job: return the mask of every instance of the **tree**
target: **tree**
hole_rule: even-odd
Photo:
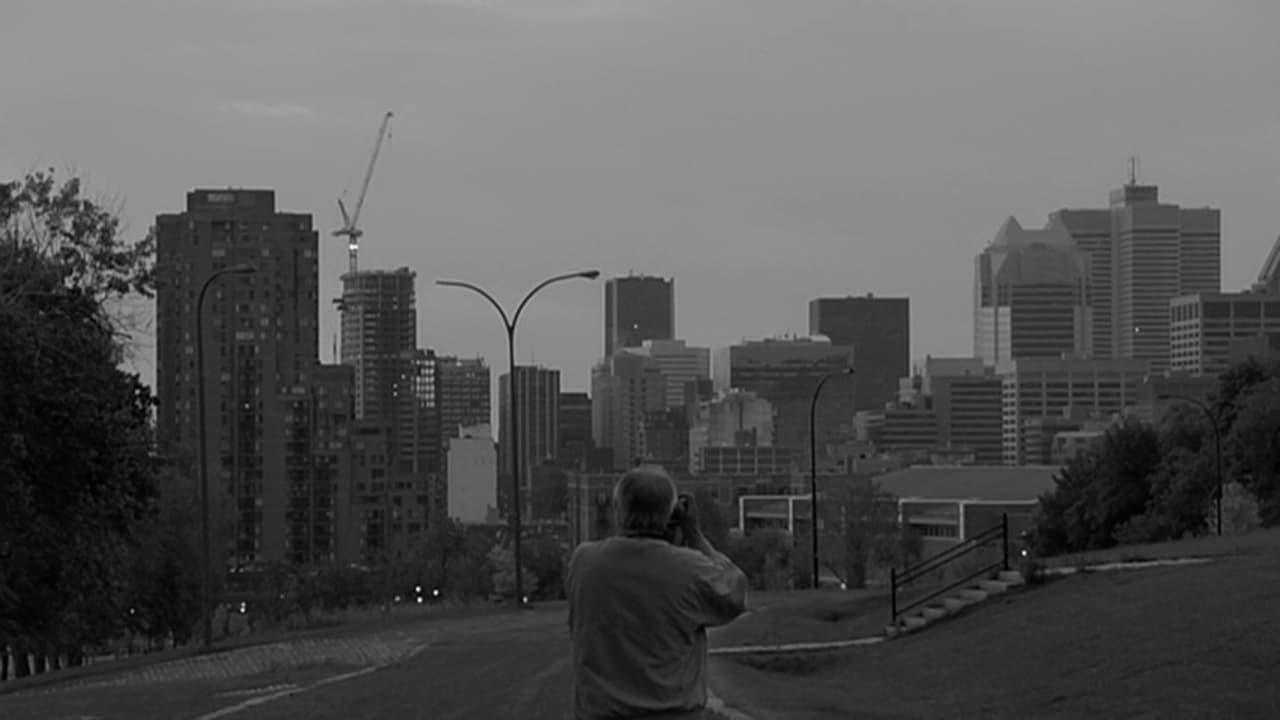
[[[752,588],[759,590],[775,590],[786,589],[791,586],[790,572],[792,549],[792,538],[785,530],[774,528],[763,528],[731,539],[726,553],[747,576]]]
[[[486,597],[494,592],[494,576],[495,570],[490,556],[495,544],[492,537],[482,532],[476,532],[467,530],[461,552],[455,555],[449,566],[446,582],[447,592],[454,597],[465,598]]]
[[[19,181],[0,185],[0,378],[0,499],[0,598],[11,598],[0,604],[0,643],[17,647],[16,675],[27,672],[26,654],[35,655],[37,673],[48,664],[42,658],[61,653],[77,657],[82,649],[109,639],[123,626],[127,561],[140,525],[155,495],[155,463],[150,450],[150,392],[137,378],[118,369],[123,349],[119,325],[108,309],[112,302],[134,292],[151,292],[150,241],[130,244],[119,238],[119,222],[113,213],[83,196],[75,178],[58,185],[51,173],[34,173]]]
[[[1228,439],[1233,473],[1257,500],[1260,520],[1265,527],[1280,524],[1280,378],[1273,378],[1250,387],[1237,398],[1238,414]]]
[[[201,561],[196,534],[198,527],[198,508],[193,500],[182,501],[172,497],[163,499],[138,530],[136,548],[132,555],[129,569],[127,602],[131,628],[153,641],[171,638],[176,646],[187,643],[200,616],[201,580],[200,573]]]
[[[523,544],[522,551],[524,555],[525,566],[535,579],[537,591],[529,590],[530,595],[539,599],[550,600],[561,599],[564,595],[564,586],[570,549],[566,542],[550,534],[542,534],[531,538]]]
[[[467,547],[467,534],[466,527],[456,520],[440,516],[428,524],[420,555],[425,562],[426,571],[423,580],[433,588],[448,586],[451,564],[465,552]]]
[[[920,552],[912,534],[905,533],[898,520],[896,500],[869,477],[855,476],[831,486],[819,500],[819,512],[823,527],[820,537],[819,554],[820,564],[838,576],[850,588],[865,588],[871,569],[909,563]]]
[[[1229,367],[1219,378],[1214,403],[1223,436],[1229,435],[1234,425],[1242,400],[1252,388],[1280,375],[1280,363],[1265,363],[1254,357]]]
[[[1216,488],[1215,458],[1212,449],[1206,446],[1195,452],[1183,447],[1172,446],[1164,455],[1162,460],[1149,477],[1150,495],[1146,509],[1121,524],[1114,533],[1117,544],[1135,544],[1179,539],[1187,535],[1199,535],[1207,532]]]
[[[503,597],[513,597],[515,592],[515,576],[513,554],[510,546],[494,546],[487,556],[493,569],[492,582],[494,592]],[[527,596],[532,596],[538,592],[538,579],[527,565],[522,564],[521,574],[523,590]]]
[[[1036,513],[1036,527],[1034,538],[1038,553],[1045,555],[1111,547],[1117,543],[1117,530],[1133,519],[1146,513],[1152,498],[1152,475],[1162,463],[1161,439],[1155,428],[1133,418],[1110,428],[1090,450],[1070,460],[1055,477],[1055,488],[1041,497]]]
[[[1062,553],[1086,543],[1088,534],[1085,512],[1085,500],[1088,488],[1094,484],[1097,473],[1098,452],[1096,447],[1072,457],[1054,477],[1055,489],[1041,495],[1035,513],[1035,528],[1033,534],[1033,542],[1039,555],[1050,556]]]

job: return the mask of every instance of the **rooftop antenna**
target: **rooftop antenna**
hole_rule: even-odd
[[[1136,185],[1140,169],[1140,164],[1138,156],[1130,156],[1128,160],[1129,170],[1129,185]]]

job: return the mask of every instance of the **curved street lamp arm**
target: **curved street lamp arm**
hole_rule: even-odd
[[[552,284],[578,278],[590,279],[599,274],[595,271],[579,271],[559,275],[549,278],[541,282],[528,292],[518,305],[514,314],[511,320],[511,327],[514,328],[527,304],[535,295],[543,289]]]
[[[1185,395],[1168,393],[1161,393],[1156,399],[1163,399],[1176,400],[1191,404],[1201,409],[1212,422],[1216,422],[1216,415],[1206,402]]]
[[[842,370],[826,374],[819,380],[812,397],[811,405],[815,407],[817,400],[824,385],[831,379],[835,377],[854,375],[854,368],[847,368]]]
[[[510,320],[505,310],[501,305],[489,292],[478,286],[464,281],[444,280],[436,280],[438,286],[463,288],[474,292],[485,298],[494,308],[500,316],[509,334],[514,331],[514,322]]]
[[[1220,417],[1209,406],[1206,402],[1187,396],[1175,394],[1162,394],[1160,397],[1184,402],[1192,405],[1200,409],[1209,422],[1215,438],[1215,442],[1220,446],[1221,440]]]
[[[816,408],[821,391],[828,380],[838,376],[854,375],[854,368],[848,367],[842,370],[826,374],[819,380],[811,399],[809,425],[810,455],[810,465],[811,555],[812,588],[820,587],[819,577],[820,573],[819,554],[817,466],[816,417]]]
[[[205,298],[208,290],[217,279],[225,275],[233,274],[246,275],[256,273],[258,269],[253,265],[239,264],[213,271],[204,281],[199,292],[195,311],[196,327],[197,421],[200,505],[201,557],[201,588],[200,592],[202,633],[205,646],[212,647],[212,614],[210,581],[211,565],[210,514],[206,426],[206,411],[204,361],[204,332],[203,315]]]
[[[243,264],[239,264],[220,269],[213,272],[206,278],[201,287],[197,300],[197,310],[203,307],[204,299],[208,290],[217,279],[225,275],[232,274],[238,274],[242,275],[253,274],[257,272],[257,268],[255,266]],[[199,319],[199,312],[197,312],[197,319]]]

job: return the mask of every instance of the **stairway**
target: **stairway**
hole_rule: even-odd
[[[983,602],[992,597],[1005,593],[1011,588],[1023,585],[1025,581],[1019,571],[999,571],[990,578],[975,580],[969,587],[960,588],[900,617],[896,626],[891,624],[885,628],[885,635],[891,638],[917,631],[935,622],[969,607]]]

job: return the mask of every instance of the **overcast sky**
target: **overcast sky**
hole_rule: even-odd
[[[501,370],[506,346],[495,314],[476,296],[431,286],[439,276],[472,280],[511,303],[549,273],[596,266],[607,275],[634,271],[676,277],[678,336],[715,347],[746,338],[807,332],[807,302],[818,295],[875,294],[912,298],[912,356],[971,354],[972,260],[1010,214],[1037,228],[1055,208],[1105,206],[1108,191],[1125,180],[1129,155],[1141,157],[1141,180],[1160,185],[1164,199],[1223,210],[1223,282],[1228,290],[1250,284],[1280,228],[1280,6],[1275,0],[935,0],[4,0],[0,24],[0,178],[45,166],[79,171],[96,191],[121,199],[131,231],[141,235],[159,212],[179,211],[193,187],[270,187],[283,209],[314,213],[323,235],[322,358],[327,361],[346,249],[326,232],[337,227],[336,197],[356,194],[382,112],[396,112],[365,209],[361,267],[416,268],[421,344],[446,353],[483,355]],[[520,360],[561,368],[566,389],[585,389],[602,344],[602,282],[548,289],[521,320]]]

